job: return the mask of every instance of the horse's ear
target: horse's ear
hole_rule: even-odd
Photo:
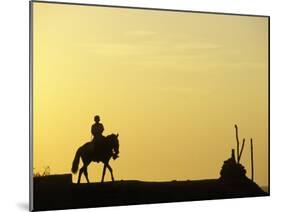
[[[118,137],[120,135],[117,133],[116,137]]]

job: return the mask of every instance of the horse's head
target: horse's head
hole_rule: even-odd
[[[118,138],[119,134],[118,133],[116,134],[111,134],[109,137],[109,141],[111,142],[113,151],[113,158],[114,160],[118,158],[119,157],[118,153],[119,155],[119,142]]]

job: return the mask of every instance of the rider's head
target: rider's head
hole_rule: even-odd
[[[95,122],[98,123],[100,122],[100,118],[97,114],[94,118]]]

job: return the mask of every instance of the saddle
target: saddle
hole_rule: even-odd
[[[98,138],[93,138],[92,143],[91,141],[92,145],[92,154],[95,155],[96,160],[94,160],[98,162],[101,158],[101,156],[104,151],[105,138],[104,137],[100,137],[97,139]]]

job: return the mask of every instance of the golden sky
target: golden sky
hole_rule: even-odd
[[[254,140],[255,179],[258,184],[267,186],[268,178],[268,18],[238,16],[116,8],[40,3],[33,3],[34,71],[34,169],[41,172],[46,165],[50,166],[52,174],[69,173],[76,149],[91,138],[90,129],[95,115],[99,114],[105,128],[104,135],[119,132],[120,150],[120,159],[111,162],[116,180],[134,179],[152,181],[187,180],[218,178],[223,161],[230,157],[231,149],[236,147],[234,124],[238,124],[240,139],[246,137],[246,142],[242,162],[246,167],[248,176],[250,176],[250,137]],[[102,164],[93,163],[88,167],[90,181],[100,181],[102,173]],[[105,180],[111,180],[108,172]]]

